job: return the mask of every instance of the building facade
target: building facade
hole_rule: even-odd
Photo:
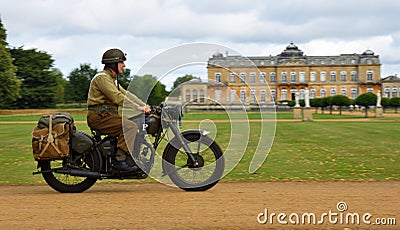
[[[386,98],[400,97],[400,78],[396,75],[392,75],[382,79],[382,96]]]
[[[212,104],[229,104],[242,103],[249,104],[253,103],[264,104],[276,103],[294,100],[296,93],[300,94],[300,99],[304,99],[304,92],[307,87],[310,93],[310,98],[320,98],[337,95],[344,95],[354,100],[358,95],[368,92],[377,93],[381,88],[380,62],[379,55],[375,55],[373,51],[367,50],[361,54],[342,54],[334,56],[307,56],[295,45],[291,43],[279,55],[250,57],[227,55],[217,52],[207,61],[208,81],[205,85],[198,82],[188,82],[182,85],[181,96],[185,102]],[[201,89],[205,98],[200,100],[201,96]]]

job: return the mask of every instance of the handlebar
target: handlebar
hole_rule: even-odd
[[[154,114],[160,116],[165,116],[169,118],[170,119],[177,120],[181,120],[182,116],[183,116],[182,109],[182,105],[178,104],[172,105],[168,105],[165,103],[163,103],[159,106],[150,106],[151,112],[151,114]]]

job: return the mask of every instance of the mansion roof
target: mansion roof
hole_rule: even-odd
[[[367,50],[361,54],[344,54],[329,56],[306,56],[297,46],[291,43],[281,53],[275,56],[247,56],[249,57],[234,55],[228,55],[224,56],[221,52],[216,52],[208,61],[208,66],[235,67],[254,67],[254,64],[259,67],[294,65],[321,66],[335,66],[352,65],[350,66],[358,65],[380,65],[379,55],[375,55],[373,51]]]
[[[383,77],[381,82],[384,83],[400,82],[400,78],[396,75],[391,75],[384,78]]]

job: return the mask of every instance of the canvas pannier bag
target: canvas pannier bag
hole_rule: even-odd
[[[57,114],[44,115],[39,119],[38,124],[34,129],[32,133],[32,143],[33,155],[35,160],[46,160],[59,159],[68,156],[69,152],[69,142],[71,133],[75,131],[74,121],[72,115],[68,113],[55,113]]]

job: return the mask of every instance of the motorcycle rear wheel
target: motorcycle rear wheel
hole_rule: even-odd
[[[199,164],[198,166],[191,165],[191,161],[182,147],[174,146],[170,145],[167,149],[167,152],[163,161],[163,168],[170,178],[173,183],[180,188],[187,191],[204,191],[209,189],[216,185],[222,176],[224,171],[225,164],[222,151],[216,142],[209,137],[198,134],[187,134],[183,136],[189,142],[188,145],[189,145],[195,158]]]
[[[48,160],[40,162],[41,168],[43,172],[42,175],[47,184],[52,188],[57,191],[63,193],[79,193],[84,191],[88,189],[94,185],[97,180],[96,178],[75,176],[59,173],[53,171],[55,169],[65,168],[66,163],[68,159],[58,160]],[[84,154],[72,153],[72,161],[75,166],[88,170],[93,171],[98,171],[100,164],[100,159],[98,154]],[[44,172],[46,171],[50,171],[52,172]]]

